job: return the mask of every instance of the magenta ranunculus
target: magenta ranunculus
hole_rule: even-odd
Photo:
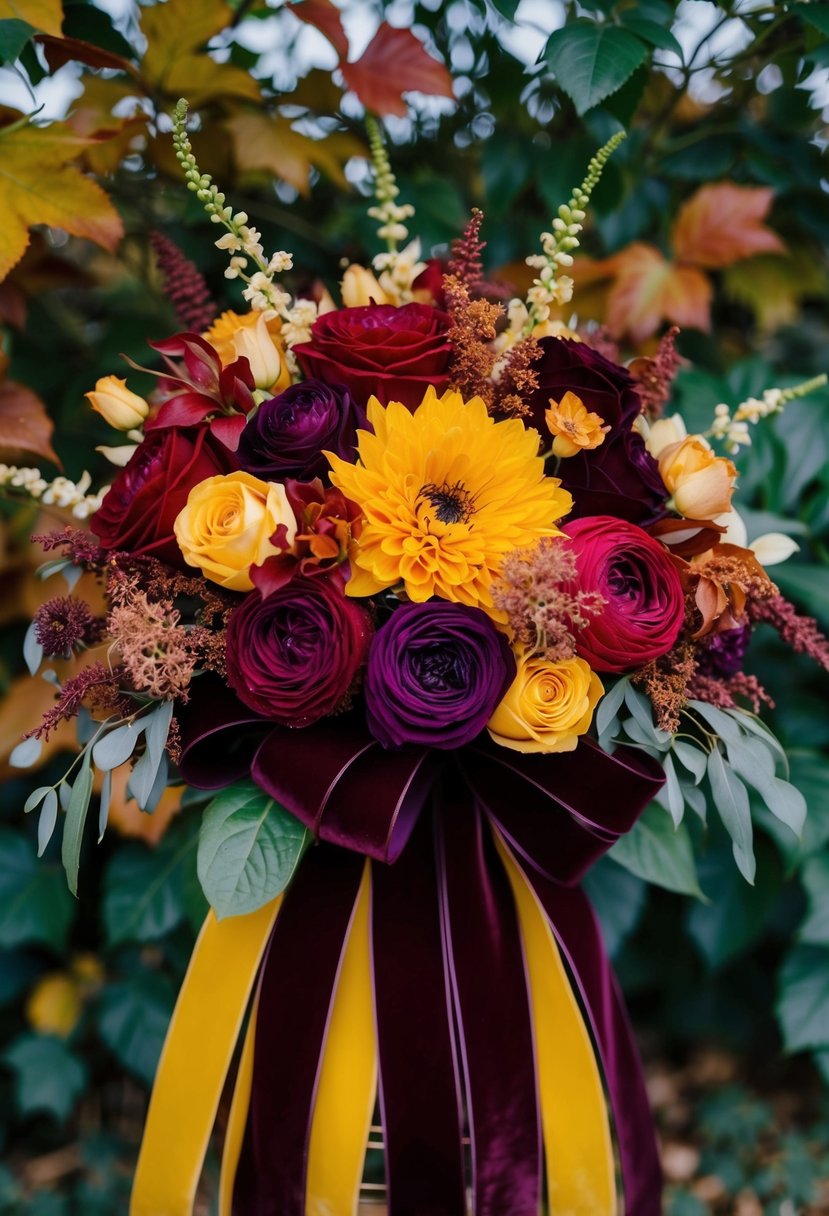
[[[357,429],[367,427],[365,410],[354,401],[345,385],[327,384],[319,380],[306,380],[290,387],[275,397],[262,403],[246,424],[239,442],[238,455],[242,469],[262,479],[280,481],[290,478],[308,481],[320,476],[327,484],[330,466],[322,451],[329,450],[347,460],[354,460]]]
[[[576,557],[577,574],[574,589],[600,594],[606,600],[602,611],[574,635],[578,653],[595,671],[620,673],[634,669],[668,652],[676,641],[683,624],[685,609],[684,593],[679,575],[666,548],[638,526],[611,516],[596,516],[568,522],[564,527]]]
[[[448,365],[452,349],[447,339],[451,319],[445,313],[427,304],[412,303],[399,307],[375,304],[336,310],[322,315],[313,323],[310,341],[296,345],[293,349],[304,375],[332,384],[345,384],[359,403],[365,404],[373,394],[384,404],[391,400],[399,401],[413,409],[419,405],[429,384],[440,394],[449,386]]]
[[[528,400],[531,412],[527,422],[548,438],[544,415],[551,399],[559,402],[568,390],[578,396],[589,411],[598,414],[610,428],[603,443],[597,448],[561,461],[557,474],[575,499],[571,518],[607,513],[639,524],[650,522],[664,514],[667,494],[655,461],[647,451],[641,436],[631,428],[642,408],[634,379],[626,369],[614,363],[586,343],[554,338],[540,340],[541,357],[532,367],[538,377],[538,387]]]
[[[99,509],[92,518],[90,526],[104,548],[125,551],[137,555],[149,555],[189,571],[175,538],[173,526],[193,487],[207,478],[232,472],[239,468],[236,458],[211,432],[206,425],[150,430],[136,449],[126,466],[118,472]]]
[[[410,744],[445,749],[458,748],[474,739],[483,729],[515,676],[515,661],[507,641],[482,610],[436,599],[423,604],[407,603],[397,609],[372,640],[364,688],[369,730],[387,748]]]
[[[372,633],[371,616],[357,601],[346,598],[340,577],[296,577],[265,598],[254,590],[230,616],[227,633],[227,674],[229,683],[244,704],[285,727],[305,727],[341,707],[365,659]]]

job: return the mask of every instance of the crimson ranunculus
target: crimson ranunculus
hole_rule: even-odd
[[[556,338],[545,338],[540,341],[542,356],[532,367],[538,377],[538,387],[528,400],[532,415],[526,421],[546,437],[548,433],[544,416],[551,399],[559,403],[568,390],[579,397],[589,412],[598,414],[610,430],[599,447],[561,461],[557,474],[574,499],[572,518],[600,514],[609,514],[638,523],[648,523],[664,514],[667,494],[655,461],[647,451],[640,435],[631,428],[642,408],[634,379],[626,369],[614,363],[585,343]]]
[[[229,684],[247,706],[286,727],[304,727],[335,711],[343,703],[365,659],[372,634],[371,617],[357,601],[345,597],[343,580],[338,577],[296,577],[265,598],[255,590],[230,615],[227,632],[227,675]]]
[[[426,304],[411,303],[400,307],[375,304],[333,311],[320,316],[312,326],[310,340],[293,348],[304,375],[332,384],[345,384],[362,405],[374,394],[385,405],[391,400],[399,401],[413,409],[420,404],[428,386],[433,385],[439,395],[449,386],[447,368],[452,349],[447,339],[450,319],[446,313]]]
[[[576,559],[577,572],[574,587],[584,592],[597,593],[605,599],[604,608],[574,635],[578,653],[596,671],[621,673],[638,667],[668,652],[677,640],[683,624],[685,611],[684,593],[679,575],[665,547],[636,525],[610,516],[595,516],[568,522],[564,527]]]
[[[155,429],[149,432],[133,454],[129,462],[116,476],[99,509],[92,518],[90,526],[104,548],[127,551],[133,554],[151,555],[169,564],[188,570],[174,535],[174,521],[186,504],[190,489],[205,479],[235,471],[239,467],[233,454],[204,425],[199,427]]]

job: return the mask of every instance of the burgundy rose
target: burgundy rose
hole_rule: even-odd
[[[429,305],[411,303],[400,307],[376,304],[333,311],[320,316],[312,327],[310,340],[293,348],[303,373],[329,384],[345,384],[362,405],[374,394],[384,404],[391,400],[401,401],[412,410],[419,405],[430,384],[441,394],[449,385],[447,369],[452,348],[446,338],[451,321],[447,314]]]
[[[634,378],[628,372],[585,343],[547,337],[540,341],[542,356],[533,366],[539,381],[538,387],[528,400],[532,416],[526,420],[544,436],[548,436],[544,415],[551,398],[559,403],[568,390],[579,397],[589,412],[598,414],[610,429],[600,447],[561,461],[557,474],[575,499],[572,518],[600,514],[609,514],[638,523],[650,522],[664,513],[667,494],[655,461],[647,451],[641,436],[631,428],[642,409]]]
[[[357,601],[346,598],[341,578],[298,576],[265,598],[254,590],[230,616],[227,633],[227,674],[229,683],[244,704],[285,727],[304,727],[335,711],[343,702],[366,656],[371,636],[371,621],[368,613]]]
[[[595,671],[620,673],[634,669],[668,652],[676,641],[683,626],[685,611],[684,593],[679,575],[665,547],[638,526],[610,516],[597,516],[568,522],[564,527],[576,558],[576,578],[573,589],[600,595],[605,601],[603,609],[574,634],[577,652]]]
[[[105,549],[123,550],[134,554],[149,555],[189,571],[174,536],[173,527],[176,518],[185,505],[191,488],[207,478],[235,471],[238,467],[234,455],[204,426],[198,427],[170,427],[150,431],[133,454],[128,464],[119,472],[89,526]]]
[[[515,661],[508,642],[482,610],[436,599],[422,604],[409,603],[398,608],[373,638],[364,685],[369,729],[386,748],[411,744],[446,749],[459,748],[480,734],[515,676]]]
[[[330,466],[322,451],[329,450],[348,460],[354,459],[357,429],[367,427],[365,410],[357,405],[344,385],[330,385],[320,380],[307,380],[290,387],[272,399],[264,401],[247,423],[239,441],[238,455],[242,469],[264,480],[284,481],[288,477],[308,482],[320,476],[327,484]]]

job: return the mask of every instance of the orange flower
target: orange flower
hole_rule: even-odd
[[[662,449],[658,461],[660,474],[667,489],[673,496],[675,509],[685,518],[695,520],[710,520],[730,510],[732,495],[737,474],[734,464],[726,458],[717,456],[708,444],[699,436],[689,436]]]
[[[606,434],[610,429],[599,415],[588,411],[579,397],[568,389],[559,403],[550,397],[550,405],[545,414],[545,420],[554,440],[552,451],[558,457],[572,457],[583,451],[595,449],[603,443]]]

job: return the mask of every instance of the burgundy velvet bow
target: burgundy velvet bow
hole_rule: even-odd
[[[661,1181],[654,1133],[635,1043],[592,910],[576,885],[586,870],[629,828],[665,780],[660,766],[642,754],[622,748],[611,757],[586,739],[570,754],[524,756],[481,739],[454,754],[419,749],[383,750],[356,713],[292,732],[254,715],[223,689],[187,710],[182,723],[181,774],[190,785],[214,789],[247,775],[308,826],[322,843],[308,852],[288,893],[269,946],[261,979],[250,1115],[236,1186],[235,1211],[244,1216],[303,1216],[306,1160],[314,1093],[338,971],[362,870],[362,855],[393,864],[372,867],[372,943],[389,1216],[455,1216],[464,1211],[465,1172],[462,1130],[465,1110],[471,1139],[473,1209],[477,1216],[536,1216],[542,1201],[542,1155],[528,992],[515,906],[486,821],[495,824],[521,862],[553,928],[580,996],[604,1070],[618,1138],[627,1211],[637,1216],[659,1216]]]

